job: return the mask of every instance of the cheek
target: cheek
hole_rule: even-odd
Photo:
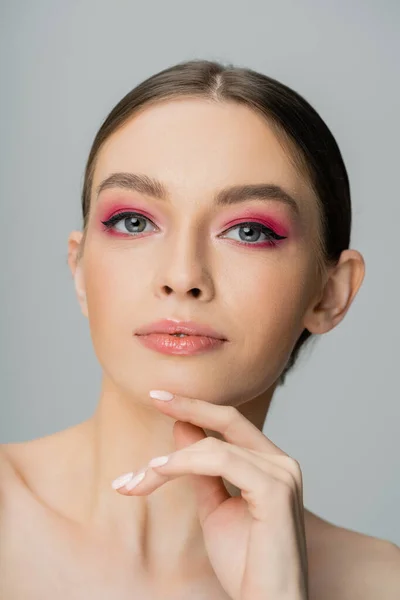
[[[296,341],[302,330],[301,322],[303,304],[302,285],[294,285],[293,279],[287,282],[287,286],[291,286],[289,293],[283,284],[287,277],[280,279],[276,277],[260,284],[256,293],[243,297],[241,305],[243,307],[235,324],[235,333],[239,342],[235,351],[237,370],[231,377],[237,378],[236,385],[241,385],[240,378],[245,372],[247,381],[253,381],[254,388],[253,393],[257,395],[266,389],[279,377],[288,361]]]
[[[231,308],[227,311],[238,315],[237,322],[239,329],[239,337],[246,340],[245,347],[255,355],[266,358],[271,355],[275,357],[280,354],[283,361],[291,350],[302,328],[301,323],[308,299],[312,273],[307,263],[299,261],[282,261],[266,264],[264,269],[258,269],[257,273],[251,273],[248,269],[241,272],[241,276],[234,288],[235,292],[230,295]]]
[[[85,267],[86,276],[85,276],[89,323],[93,339],[100,343],[106,343],[110,345],[119,341],[123,343],[124,337],[129,337],[134,326],[140,288],[137,283],[141,278],[140,272],[132,265],[132,261],[120,255],[114,255],[110,251],[97,254],[93,253],[93,260],[89,257]]]
[[[243,312],[254,313],[260,316],[264,315],[267,317],[274,314],[288,317],[302,306],[310,275],[309,270],[304,261],[291,258],[287,259],[280,257],[276,260],[269,254],[262,265],[258,260],[251,264],[250,260],[247,265],[242,264],[242,268],[231,270],[231,282],[227,282],[227,287],[236,290],[231,299],[236,299],[243,307]]]

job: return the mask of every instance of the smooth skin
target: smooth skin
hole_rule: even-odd
[[[203,531],[205,544],[212,568],[229,598],[236,600],[251,600],[259,598],[289,598],[296,600],[308,600],[308,579],[307,552],[304,523],[302,476],[299,464],[275,445],[234,407],[220,406],[195,399],[173,397],[170,401],[155,401],[161,411],[178,419],[175,429],[182,430],[176,436],[178,450],[170,455],[153,459],[143,473],[144,477],[134,488],[129,481],[119,491],[130,494],[149,494],[162,485],[182,475],[192,475],[199,520]],[[223,478],[240,490],[242,497],[232,497],[225,487]],[[210,428],[222,434],[226,441],[206,436],[202,427]],[[160,458],[168,461],[163,465],[156,465]],[[186,444],[181,449],[182,439]]]
[[[82,260],[77,260],[83,232],[72,231],[68,243],[68,259],[81,311],[88,320],[95,354],[103,371],[100,394],[95,413],[84,422],[44,438],[1,446],[0,467],[1,528],[0,533],[0,597],[14,600],[50,597],[77,598],[209,599],[254,598],[252,586],[277,590],[274,600],[283,600],[282,583],[290,584],[295,600],[393,599],[398,597],[400,552],[394,544],[337,527],[301,507],[301,466],[261,433],[278,378],[303,327],[315,334],[327,333],[343,320],[361,285],[365,270],[363,256],[353,248],[343,252],[337,265],[318,278],[316,266],[316,241],[320,235],[317,203],[305,178],[295,167],[283,145],[262,118],[244,106],[188,98],[163,102],[143,110],[109,138],[99,155],[94,177],[88,226]],[[217,350],[192,357],[165,356],[142,346],[133,334],[138,327],[161,318],[190,319],[211,325],[225,334],[229,341]],[[289,236],[280,246],[257,248],[243,245],[238,230],[226,226],[246,209],[264,213],[288,226]],[[212,196],[225,185],[270,182],[281,186],[296,198],[300,210],[297,219],[286,204],[249,199],[241,206],[215,207]],[[139,173],[161,180],[169,190],[169,200],[157,200],[141,193],[116,188],[103,191],[97,199],[95,191],[100,182],[114,172]],[[120,202],[152,214],[141,237],[110,235],[99,221]],[[144,468],[153,457],[172,454],[171,463],[150,470],[136,491],[114,490],[111,483],[120,474]],[[170,403],[157,402],[149,396],[150,390],[167,390],[177,397]],[[203,499],[199,514],[199,494],[213,487],[213,498]],[[228,509],[243,518],[227,527]],[[248,533],[252,535],[239,547],[230,541]],[[229,499],[221,487],[221,478],[233,498]],[[305,589],[307,553],[309,592]]]

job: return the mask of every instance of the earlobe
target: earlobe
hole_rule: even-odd
[[[309,307],[304,320],[304,327],[314,334],[320,334],[328,332],[339,324],[343,319],[350,307],[363,281],[365,273],[365,265],[363,257],[358,251],[349,249],[342,252],[341,256],[338,262],[330,271],[317,301]]]

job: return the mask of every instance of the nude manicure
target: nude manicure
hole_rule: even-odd
[[[126,489],[129,491],[133,489],[136,486],[144,479],[146,472],[146,470],[142,472],[137,474],[133,479],[126,484]]]
[[[113,489],[118,489],[122,487],[132,479],[134,475],[134,472],[131,472],[124,474],[115,479],[111,484]]]

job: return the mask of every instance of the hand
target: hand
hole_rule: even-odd
[[[168,460],[163,466],[151,466],[152,461],[138,472],[143,477],[147,470],[153,469],[152,477],[146,476],[136,487],[129,489],[129,483],[118,491],[127,494],[147,495],[166,482],[183,475],[197,475],[192,478],[205,545],[212,567],[223,588],[233,600],[308,600],[308,571],[304,519],[302,474],[299,464],[275,445],[234,407],[217,405],[197,399],[175,396],[171,401],[153,400],[158,409],[176,419],[174,434],[177,450],[168,456]],[[232,497],[227,491],[222,477],[241,490],[241,496]],[[203,427],[222,434],[226,441],[206,436]]]

